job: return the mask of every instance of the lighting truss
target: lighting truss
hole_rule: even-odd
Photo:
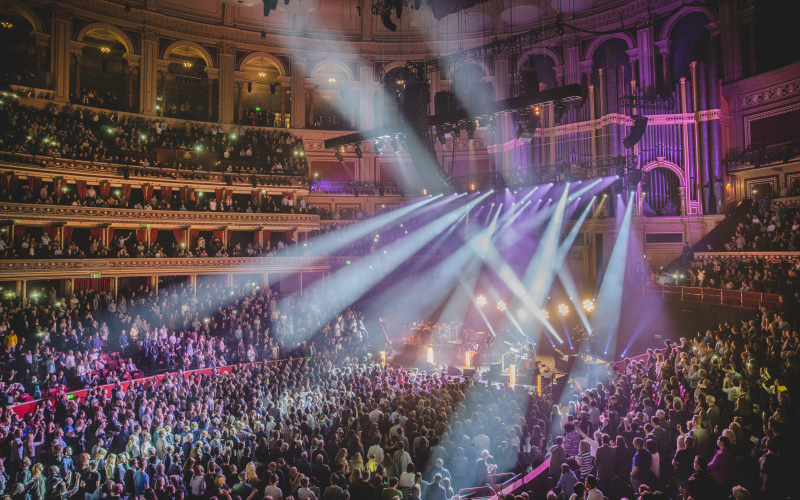
[[[487,55],[522,53],[527,49],[545,40],[563,36],[565,32],[560,13],[555,23],[538,27],[522,33],[501,39],[495,38],[492,42],[476,47],[462,50],[451,55],[427,58],[423,61],[410,63],[416,66],[420,72],[427,74],[450,69],[465,62],[483,59]],[[374,14],[376,6],[373,6]]]

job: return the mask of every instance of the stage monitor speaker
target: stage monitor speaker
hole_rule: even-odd
[[[471,378],[475,376],[476,372],[476,370],[471,368],[466,368],[464,369],[463,370],[463,376],[466,378]]]
[[[440,91],[434,95],[434,110],[436,115],[441,114],[450,113],[456,110],[457,102],[454,92]]]
[[[492,381],[499,380],[502,372],[502,367],[501,363],[490,363],[489,368],[487,375],[487,380]]]
[[[629,135],[624,139],[623,143],[626,149],[631,149],[641,140],[646,131],[648,120],[647,116],[636,115],[632,115],[633,122],[634,122]]]
[[[568,374],[572,372],[576,357],[577,356],[566,356],[566,358],[562,358],[554,357],[556,371]]]
[[[462,370],[454,366],[450,365],[448,365],[446,373],[451,376],[463,376],[463,374]]]

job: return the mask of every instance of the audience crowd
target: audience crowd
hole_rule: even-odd
[[[52,103],[47,110],[21,105],[16,99],[6,99],[0,107],[0,130],[3,150],[40,156],[156,168],[166,167],[156,163],[154,155],[156,148],[215,153],[223,160],[239,160],[247,165],[229,165],[228,172],[240,174],[264,174],[285,173],[308,174],[302,141],[288,132],[233,126],[226,132],[221,125],[187,123],[174,126],[163,121],[121,116],[115,113],[101,114],[79,108],[63,108]],[[176,161],[174,167],[180,169],[183,165]],[[191,168],[187,162],[186,171]]]

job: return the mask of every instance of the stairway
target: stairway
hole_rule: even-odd
[[[706,252],[708,244],[715,248],[721,248],[735,235],[738,224],[744,220],[745,216],[749,213],[753,206],[752,199],[745,198],[729,211],[725,219],[718,223],[715,228],[698,241],[692,248],[692,252]],[[663,269],[669,272],[679,271],[683,270],[682,259],[679,257]]]

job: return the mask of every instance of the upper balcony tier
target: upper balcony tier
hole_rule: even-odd
[[[0,219],[25,226],[48,226],[63,225],[73,227],[94,227],[109,226],[130,228],[144,226],[155,228],[180,228],[189,227],[200,230],[210,230],[227,229],[232,230],[301,231],[320,230],[320,219],[319,215],[300,214],[215,212],[128,209],[12,203],[0,203]]]

